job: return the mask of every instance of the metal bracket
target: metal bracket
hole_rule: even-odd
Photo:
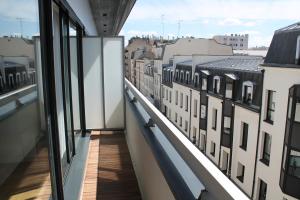
[[[130,103],[136,103],[137,101],[136,97],[133,97],[130,101]]]
[[[155,127],[155,125],[154,121],[150,118],[146,124],[145,123],[144,127],[147,128]]]

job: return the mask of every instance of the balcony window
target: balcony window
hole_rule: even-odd
[[[240,148],[245,149],[243,150],[247,150],[247,146],[248,134],[249,125],[247,123],[243,122],[241,124],[241,135]]]
[[[169,95],[167,88],[166,90],[166,99],[168,102],[168,93]]]
[[[171,104],[172,100],[172,91],[169,91],[169,101]]]
[[[180,119],[179,124],[181,128],[182,126],[182,117],[180,117]]]
[[[237,179],[241,182],[242,182],[243,184],[244,180],[245,166],[240,163],[238,163],[237,174]]]
[[[270,90],[268,90],[267,93],[267,101],[266,116],[265,121],[270,123],[272,124],[274,120],[275,104],[275,92]]]
[[[266,200],[267,192],[267,185],[264,181],[260,180],[259,183],[260,187],[259,185],[259,198],[257,199],[262,200]]]
[[[217,94],[220,92],[220,77],[219,76],[215,76],[213,79],[213,91],[216,95]]]
[[[176,90],[175,95],[175,105],[178,105],[178,90]]]
[[[195,127],[193,127],[193,131],[192,142],[194,144],[196,144],[196,138],[197,128]]]
[[[197,118],[197,112],[198,114],[197,110],[198,111],[197,99],[194,99],[194,117]]]
[[[217,116],[218,110],[214,108],[212,110],[212,129],[215,130],[217,129]]]
[[[185,128],[184,129],[186,133],[188,130],[188,121],[185,121]]]
[[[211,141],[210,152],[211,155],[214,156],[215,156],[215,143]]]
[[[264,143],[262,156],[261,161],[267,165],[269,165],[270,160],[271,146],[271,137],[268,133],[264,133]]]
[[[253,93],[253,83],[249,81],[245,81],[243,84],[243,88],[242,95],[243,93],[242,99],[243,97],[243,102],[247,104],[251,104],[252,103]]]
[[[205,91],[207,90],[207,78],[202,78],[202,84],[201,89]]]
[[[186,95],[186,105],[185,103],[186,107],[185,105],[185,111],[188,111],[189,103],[189,97],[190,96]]]
[[[183,108],[183,93],[180,93],[180,108]]]

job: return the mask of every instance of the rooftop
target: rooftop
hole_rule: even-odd
[[[263,62],[263,58],[262,57],[254,56],[234,56],[220,60],[216,61],[214,61],[202,64],[198,64],[197,67],[208,69],[221,69],[225,70],[242,71],[260,71],[260,64],[264,63]]]

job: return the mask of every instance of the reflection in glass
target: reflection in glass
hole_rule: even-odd
[[[45,120],[45,108],[43,96],[43,84],[39,35],[38,6],[37,0],[17,1],[6,1],[7,6],[11,9],[0,9],[0,25],[1,23],[0,36],[0,129],[0,199],[49,199],[51,192],[51,187],[48,152],[48,135]],[[26,7],[26,12],[20,12]]]

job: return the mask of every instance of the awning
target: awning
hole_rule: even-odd
[[[234,74],[225,74],[225,75],[233,80],[237,80],[239,78]]]

